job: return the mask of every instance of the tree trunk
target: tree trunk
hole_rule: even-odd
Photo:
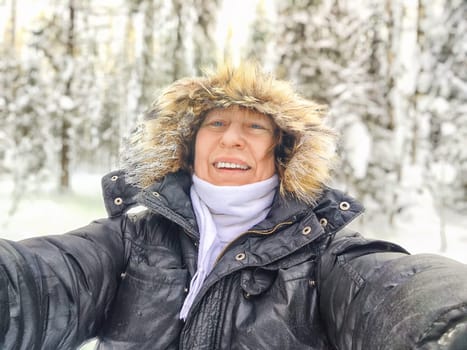
[[[11,3],[11,23],[10,40],[10,44],[13,52],[14,52],[16,44],[16,0],[12,0]]]
[[[410,108],[413,114],[412,123],[411,156],[411,160],[412,164],[416,164],[419,156],[418,157],[419,138],[420,140],[419,120],[418,115],[420,111],[418,110],[419,106],[419,100],[421,96],[421,92],[418,85],[417,85],[415,89],[414,94],[410,99]],[[416,39],[418,50],[418,57],[420,57],[425,47],[425,37],[424,32],[422,28],[422,23],[424,20],[426,15],[423,0],[418,0],[417,13],[417,24]],[[418,69],[417,75],[420,75],[420,66]]]
[[[60,187],[62,190],[66,190],[70,188],[70,130],[71,126],[69,120],[70,116],[68,111],[64,112],[61,131],[61,142],[62,146],[60,158],[61,166]],[[73,58],[75,47],[74,39],[75,21],[75,11],[74,0],[69,0],[68,11],[69,9],[69,23],[67,39],[67,56],[69,59]],[[71,97],[71,87],[73,78],[73,74],[70,74],[70,76],[66,82],[65,91],[65,96]]]
[[[174,50],[173,69],[172,82],[182,77],[184,69],[183,66],[184,65],[183,60],[184,55],[183,44],[183,30],[184,28],[182,15],[183,17],[183,2],[179,0],[173,2],[174,9],[174,13],[177,18],[177,24],[175,44]]]
[[[387,93],[386,97],[387,105],[386,107],[389,118],[389,122],[388,129],[392,131],[395,130],[395,125],[396,125],[394,112],[393,105],[391,98],[392,93],[395,88],[395,84],[394,73],[390,70],[393,66],[396,53],[394,51],[394,23],[392,7],[391,8],[392,0],[386,0],[386,11],[387,19],[386,23],[388,35],[387,46],[387,66],[388,70],[387,74],[386,89]]]
[[[393,8],[394,4],[391,0],[387,0],[385,4],[387,18],[386,25],[388,36],[387,41],[386,60],[387,58],[386,101],[386,108],[388,116],[388,121],[386,127],[391,133],[394,133],[396,128],[396,113],[394,107],[393,95],[396,88],[395,84],[394,61],[397,54],[395,47],[396,38],[395,33],[396,28],[394,23]],[[398,192],[394,190],[392,192],[392,204],[389,210],[389,223],[391,226],[394,224],[397,211]],[[393,170],[396,174],[397,178],[396,183],[400,184],[402,172],[402,159]]]
[[[154,85],[154,71],[153,67],[154,55],[154,29],[155,17],[154,15],[155,9],[153,0],[148,0],[145,2],[144,15],[143,42],[143,50],[142,54],[143,62],[141,73],[141,92],[138,104],[142,111],[146,111],[149,107],[152,101],[155,88]]]
[[[11,196],[10,206],[7,211],[7,217],[12,217],[17,210],[22,197],[24,193],[24,184],[25,180],[20,167],[14,166],[12,170],[13,182],[13,189]],[[15,60],[16,56],[16,21],[17,15],[16,0],[12,0],[11,3],[10,21],[11,29],[10,27],[9,47],[5,46],[5,51],[11,61]],[[16,80],[8,82],[10,86],[3,86],[5,92],[6,91],[11,90],[11,95],[4,94],[8,106],[8,103],[16,100],[18,84]],[[22,136],[20,133],[21,128],[19,127],[17,117],[12,120],[15,125],[13,131],[14,142],[16,157],[19,152],[19,149]],[[4,221],[0,224],[6,224]],[[13,68],[16,70],[17,67]]]

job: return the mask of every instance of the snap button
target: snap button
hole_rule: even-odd
[[[184,290],[185,293],[188,293],[189,289],[185,287]]]
[[[250,293],[246,292],[244,292],[243,295],[245,299],[250,299],[251,296]]]
[[[304,235],[307,235],[311,233],[311,228],[310,226],[306,226],[302,231],[303,236]]]
[[[155,197],[159,197],[161,195],[157,192],[152,192],[152,193]]]
[[[123,202],[122,198],[118,197],[114,199],[114,203],[117,205],[121,205]]]
[[[111,177],[111,181],[116,181],[118,178],[119,177],[115,175]]]
[[[121,279],[124,279],[126,277],[126,273],[124,272],[120,274]]]
[[[245,259],[246,257],[245,253],[240,253],[236,255],[235,258],[237,261],[241,261]]]
[[[309,280],[309,283],[310,287],[314,287],[316,284],[317,283],[313,280]]]
[[[319,222],[322,227],[326,227],[328,223],[327,219],[325,218],[321,218],[319,221]]]
[[[350,208],[350,204],[348,202],[344,201],[339,204],[339,208],[344,211],[346,211]]]

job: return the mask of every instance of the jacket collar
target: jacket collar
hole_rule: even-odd
[[[335,233],[350,222],[363,211],[362,205],[354,199],[341,191],[325,187],[315,206],[310,206],[303,202],[292,198],[285,198],[277,193],[270,212],[264,221],[248,231],[260,235],[276,232],[281,226],[286,226],[307,217],[315,224],[318,223],[322,230],[315,228],[315,232]],[[161,182],[157,182],[142,190],[137,199],[139,203],[179,224],[194,237],[199,238],[198,229],[190,198],[191,175],[180,171],[168,175]]]
[[[194,213],[192,207],[189,194],[191,183],[191,175],[181,171],[167,175],[163,180],[141,190],[125,182],[125,174],[121,171],[115,171],[103,176],[102,185],[105,205],[110,217],[122,214],[131,207],[138,204],[143,205],[175,222],[181,226],[194,238],[199,238],[198,230]],[[349,223],[363,211],[363,206],[353,198],[338,190],[325,188],[317,202],[313,207],[292,198],[285,198],[277,193],[270,212],[265,220],[254,227],[251,231],[257,231],[259,235],[275,232],[292,222],[307,217],[324,229],[318,230],[330,234],[336,232]]]
[[[310,243],[332,235],[348,224],[363,211],[362,205],[352,198],[340,191],[328,188],[323,193],[320,200],[315,207],[310,207],[302,202],[277,196],[276,200],[268,216],[263,222],[249,230],[246,234],[238,238],[236,244],[232,244],[230,249],[220,258],[223,262],[216,271],[220,275],[248,266],[263,266],[279,260],[291,254]],[[245,259],[237,260],[239,254],[245,254]]]
[[[194,212],[192,207],[190,197],[191,177],[188,173],[181,172],[173,173],[166,176],[161,182],[157,182],[142,190],[136,201],[150,209],[176,222],[195,236],[199,237],[198,229]],[[284,222],[296,221],[300,217],[301,217],[310,209],[305,203],[290,199],[285,199],[277,193],[274,199],[272,207],[270,212],[264,221],[255,226],[251,231],[255,231],[259,234],[264,234],[276,231],[275,227]]]
[[[191,177],[186,172],[178,171],[180,172],[172,173],[163,178],[161,182],[156,182],[141,191],[137,198],[137,201],[152,211],[156,212],[174,222],[178,224],[193,238],[199,239],[198,227],[190,198]]]

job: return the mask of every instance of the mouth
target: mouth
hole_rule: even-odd
[[[215,168],[219,169],[223,169],[242,170],[248,170],[252,168],[248,165],[235,163],[230,162],[215,162],[214,165]]]

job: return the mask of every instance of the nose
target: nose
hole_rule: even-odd
[[[220,141],[221,145],[225,147],[240,148],[244,146],[245,142],[243,131],[241,127],[236,123],[231,123],[228,127],[223,133]]]

